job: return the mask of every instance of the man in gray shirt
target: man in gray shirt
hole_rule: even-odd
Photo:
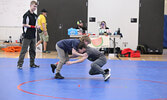
[[[95,75],[102,74],[103,76],[105,81],[106,81],[110,78],[111,74],[110,73],[110,69],[107,69],[103,70],[102,68],[107,62],[107,60],[104,54],[103,54],[94,48],[88,47],[86,48],[78,49],[79,54],[80,53],[84,53],[85,51],[85,56],[82,57],[82,58],[75,61],[69,61],[65,63],[68,65],[69,65],[82,62],[87,59],[93,62],[91,65],[91,68],[89,72],[90,75]]]

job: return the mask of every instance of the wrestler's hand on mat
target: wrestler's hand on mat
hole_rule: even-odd
[[[73,64],[73,62],[71,61],[67,61],[66,64],[69,65]]]

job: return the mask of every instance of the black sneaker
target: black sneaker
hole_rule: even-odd
[[[39,68],[41,66],[34,64],[29,66],[32,68]]]
[[[17,66],[18,69],[22,69],[22,66]]]
[[[64,78],[63,75],[62,77],[60,73],[56,73],[55,75],[55,79],[64,79]]]
[[[43,51],[41,52],[46,53],[46,51]]]
[[[57,68],[57,64],[55,65],[56,64],[51,64],[52,72],[55,73],[55,69]]]
[[[111,76],[110,71],[112,69],[106,69],[104,70],[105,72],[104,76],[103,74],[104,80],[105,81],[107,81],[110,77]]]
[[[46,51],[46,53],[52,53],[50,51]]]
[[[106,69],[103,71],[107,74],[109,74],[111,70],[112,69]]]
[[[106,81],[110,78],[111,74],[110,73],[108,74],[105,73],[103,76],[104,77],[104,81]]]
[[[50,53],[50,51],[43,51],[43,53]]]

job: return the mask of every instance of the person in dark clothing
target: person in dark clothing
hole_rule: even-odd
[[[99,51],[94,48],[88,47],[86,49],[82,48],[79,47],[78,51],[79,53],[83,53],[86,52],[84,56],[82,58],[75,61],[69,61],[65,63],[68,65],[69,65],[82,62],[87,59],[93,62],[91,65],[91,68],[89,72],[90,75],[95,75],[102,74],[104,78],[104,81],[106,81],[110,78],[111,74],[110,73],[110,69],[107,69],[103,70],[102,68],[107,62],[107,60],[104,54],[103,54]]]
[[[102,68],[107,62],[107,60],[104,54],[103,54],[94,48],[82,46],[84,45],[81,43],[78,45],[78,52],[82,54],[84,53],[84,54],[81,59],[79,59],[75,61],[66,61],[66,64],[69,65],[82,62],[87,59],[93,62],[91,65],[91,68],[89,72],[90,75],[95,75],[102,74],[104,78],[104,81],[106,81],[110,78],[111,74],[110,75],[110,70],[109,68],[104,70]],[[52,72],[54,72],[54,71],[57,66],[53,67],[55,68],[52,67]],[[77,57],[76,55],[72,55],[71,58],[73,58]]]
[[[35,47],[36,49],[35,43],[36,45],[35,38],[36,28],[41,28],[38,26],[36,26],[37,15],[33,12],[36,10],[37,6],[37,2],[35,1],[31,1],[30,6],[30,10],[27,11],[23,16],[23,37],[24,37],[22,45],[22,49],[20,53],[19,59],[17,63],[17,67],[20,69],[22,69],[22,67],[24,60],[25,55],[27,51],[28,47],[31,47],[29,48],[30,60],[30,67],[37,68],[35,67],[40,67],[34,63],[36,54]]]
[[[86,33],[87,28],[85,27],[84,26],[82,20],[78,20],[80,21],[77,21],[77,25],[76,29],[78,29],[78,32],[82,34],[85,33]]]
[[[55,68],[56,70],[55,78],[58,79],[64,79],[63,75],[62,77],[60,73],[60,72],[62,68],[62,67],[68,60],[69,62],[69,58],[73,57],[72,56],[70,57],[67,55],[72,52],[72,55],[75,56],[82,56],[82,58],[85,54],[78,53],[78,46],[79,44],[83,44],[82,46],[86,47],[87,45],[91,43],[91,41],[89,37],[88,36],[84,36],[79,39],[67,39],[61,40],[56,43],[56,48],[59,58],[60,59],[58,63],[54,64],[51,64],[52,71],[54,74]]]

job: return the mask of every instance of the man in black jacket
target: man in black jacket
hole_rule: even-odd
[[[27,51],[28,47],[31,47],[29,48],[30,60],[30,67],[37,68],[35,67],[40,67],[34,63],[35,58],[36,54],[35,47],[36,49],[36,47],[35,43],[36,45],[35,38],[36,28],[41,28],[38,26],[36,26],[37,15],[33,12],[36,10],[37,6],[37,2],[35,1],[31,1],[30,6],[30,10],[27,11],[23,16],[23,34],[24,38],[23,40],[22,49],[20,53],[19,59],[17,65],[18,68],[21,69],[22,69],[22,67],[24,60],[25,55]]]

